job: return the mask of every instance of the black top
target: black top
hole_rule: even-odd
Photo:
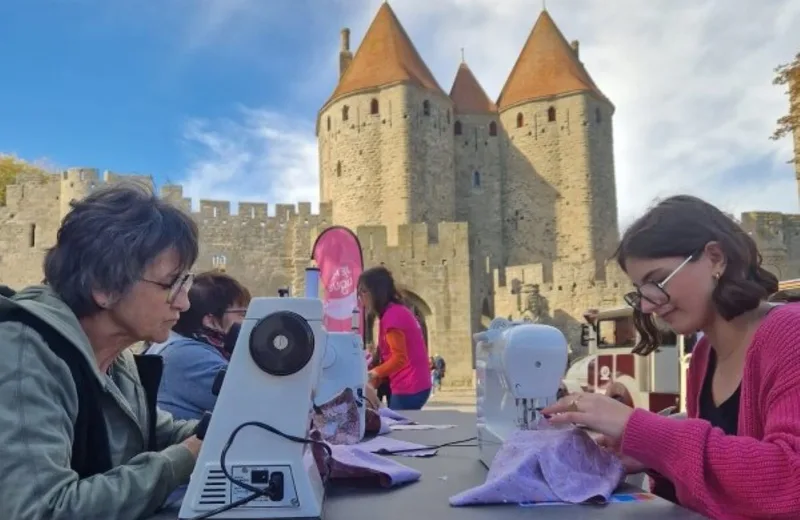
[[[709,355],[709,361],[699,399],[699,418],[709,421],[712,426],[721,428],[728,435],[737,435],[741,384],[731,396],[718,406],[714,403],[712,391],[713,376],[716,368],[716,352],[711,348]],[[667,500],[677,503],[676,491],[672,483],[662,479],[652,491],[656,494]]]
[[[710,422],[712,426],[721,428],[728,435],[737,435],[741,385],[736,389],[734,393],[718,406],[715,405],[712,393],[712,386],[713,376],[716,366],[716,355],[713,349],[709,352],[709,358],[708,369],[705,376],[703,386],[699,398],[699,417]]]

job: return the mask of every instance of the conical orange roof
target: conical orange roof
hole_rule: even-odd
[[[546,10],[541,13],[530,34],[501,92],[497,102],[498,108],[503,109],[522,102],[574,92],[592,92],[603,99],[607,100],[595,84],[571,47]]]
[[[381,6],[375,18],[366,33],[358,50],[332,95],[331,100],[360,91],[404,82],[408,82],[437,93],[445,94],[420,56],[389,4],[385,2]]]
[[[462,62],[459,67],[450,93],[450,97],[454,103],[456,112],[466,114],[479,114],[492,113],[497,111],[496,105],[491,101],[466,63]]]

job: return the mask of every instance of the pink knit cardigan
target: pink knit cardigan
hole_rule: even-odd
[[[787,304],[769,312],[756,332],[747,354],[742,382],[737,436],[726,436],[723,431],[698,418],[699,398],[709,358],[710,346],[705,336],[698,342],[693,353],[687,379],[687,420],[673,420],[638,408],[632,413],[624,432],[620,450],[664,476],[674,484],[679,503],[712,519],[800,519],[800,304]]]

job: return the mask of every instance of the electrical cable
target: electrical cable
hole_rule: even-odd
[[[187,520],[204,520],[212,518],[217,515],[248,503],[260,497],[269,497],[274,491],[271,483],[264,489],[258,488],[235,478],[229,473],[226,464],[226,456],[237,434],[246,427],[251,426],[257,427],[296,443],[314,446],[320,446],[325,452],[326,456],[325,467],[326,471],[322,478],[323,484],[323,500],[327,490],[327,486],[332,472],[333,457],[332,450],[329,445],[322,441],[285,434],[276,428],[258,421],[248,421],[237,426],[230,435],[220,454],[220,464],[221,470],[229,482],[253,493],[248,496]]]
[[[375,453],[381,455],[392,455],[424,451],[437,450],[446,447],[472,447],[477,446],[476,444],[466,445],[462,443],[477,440],[477,437],[472,437],[464,439],[432,446],[422,446],[418,448],[414,448],[393,450],[386,450],[384,449],[376,451]]]

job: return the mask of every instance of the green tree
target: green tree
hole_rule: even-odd
[[[14,183],[18,175],[23,174],[32,174],[41,176],[43,183],[46,179],[50,172],[43,168],[34,164],[25,161],[11,155],[0,154],[0,205],[5,205],[6,201],[6,189],[8,185]]]
[[[775,77],[772,84],[785,86],[790,100],[790,108],[788,113],[780,118],[777,122],[778,125],[771,138],[775,140],[780,139],[794,132],[800,132],[800,53],[798,53],[792,62],[778,66],[775,70]]]

